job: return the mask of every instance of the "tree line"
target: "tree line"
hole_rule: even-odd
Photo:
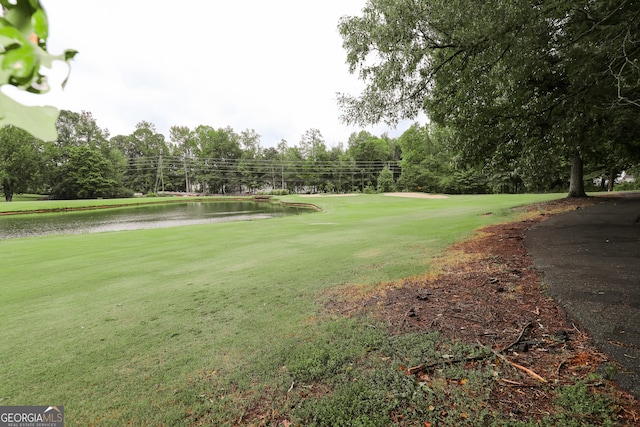
[[[426,125],[414,124],[397,139],[386,135],[376,136],[364,131],[351,133],[346,143],[329,147],[318,129],[307,130],[295,145],[281,139],[276,147],[262,147],[260,135],[249,129],[238,132],[229,127],[215,128],[204,124],[196,127],[172,126],[168,138],[158,132],[152,123],[141,120],[131,134],[111,137],[107,129],[101,129],[90,112],[73,112],[63,110],[56,123],[58,137],[55,142],[45,142],[16,127],[7,126],[0,129],[0,179],[5,199],[10,202],[15,194],[29,192],[62,199],[130,197],[137,193],[146,195],[173,192],[204,194],[255,194],[259,192],[275,193],[413,191],[449,193],[499,193],[564,191],[569,184],[566,163],[560,156],[537,157],[535,165],[525,168],[512,162],[495,163],[491,165],[468,163],[457,145],[455,131],[436,124]],[[603,163],[594,162],[587,169],[587,178],[602,176],[603,184],[609,175],[618,173]]]

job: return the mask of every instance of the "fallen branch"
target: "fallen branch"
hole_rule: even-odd
[[[506,363],[519,370],[523,371],[531,377],[543,383],[549,382],[544,378],[532,370],[509,360],[503,355],[498,352],[479,343],[477,344],[484,348]]]
[[[532,323],[528,322],[522,330],[517,338],[514,342],[507,346],[501,349],[498,353],[502,353],[508,350],[518,344],[519,344],[525,333],[532,325]]]
[[[485,360],[491,356],[491,352],[483,355],[470,356],[459,358],[444,359],[411,367],[406,370],[406,375],[413,375],[421,373],[441,365],[452,365],[458,363],[462,363],[474,361]]]
[[[525,367],[514,362],[510,361],[504,356],[498,354],[498,357],[515,368],[520,370],[526,373],[531,377],[541,382],[546,383],[547,383],[547,380],[533,371]]]
[[[562,367],[566,362],[567,364],[567,360],[565,357],[559,364],[556,370],[556,376],[559,380],[560,376],[560,372],[562,368]]]
[[[500,382],[508,385],[521,387],[525,386],[525,384],[515,381],[510,380],[503,378],[501,378],[497,380]]]

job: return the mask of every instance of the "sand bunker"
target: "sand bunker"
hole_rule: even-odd
[[[396,192],[392,193],[383,193],[387,196],[400,197],[417,198],[436,199],[444,199],[449,198],[449,196],[438,194],[419,193],[403,192]]]

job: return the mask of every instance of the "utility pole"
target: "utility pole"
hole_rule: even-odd
[[[284,166],[285,165],[281,164],[281,189],[284,190],[285,188],[284,170]]]
[[[188,172],[187,167],[187,159],[185,155],[184,159],[184,163],[185,179],[185,189],[187,193],[190,193],[190,185]]]
[[[155,193],[158,193],[158,189],[159,181],[161,184],[161,190],[164,194],[164,183],[163,174],[162,159],[162,155],[159,155],[158,167],[156,177],[155,187],[154,190]]]

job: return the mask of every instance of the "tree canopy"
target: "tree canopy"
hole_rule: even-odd
[[[582,164],[584,158],[600,155],[614,146],[624,146],[628,153],[637,153],[640,131],[636,128],[640,95],[640,5],[636,1],[622,0],[589,1],[582,0],[539,2],[516,0],[490,2],[430,0],[369,0],[360,16],[342,18],[339,27],[351,72],[357,72],[367,86],[359,96],[341,94],[338,99],[345,121],[364,125],[384,120],[392,124],[425,111],[430,119],[452,129],[458,147],[468,162],[479,161],[487,165],[508,164],[515,169],[535,169],[532,162],[549,153],[566,159],[572,166],[570,196],[584,196]],[[616,127],[633,128],[623,139],[610,129]]]
[[[8,202],[12,200],[14,194],[25,192],[32,184],[36,183],[38,179],[42,174],[43,166],[42,158],[40,154],[42,143],[24,130],[11,126],[0,127],[0,185],[6,201]]]

